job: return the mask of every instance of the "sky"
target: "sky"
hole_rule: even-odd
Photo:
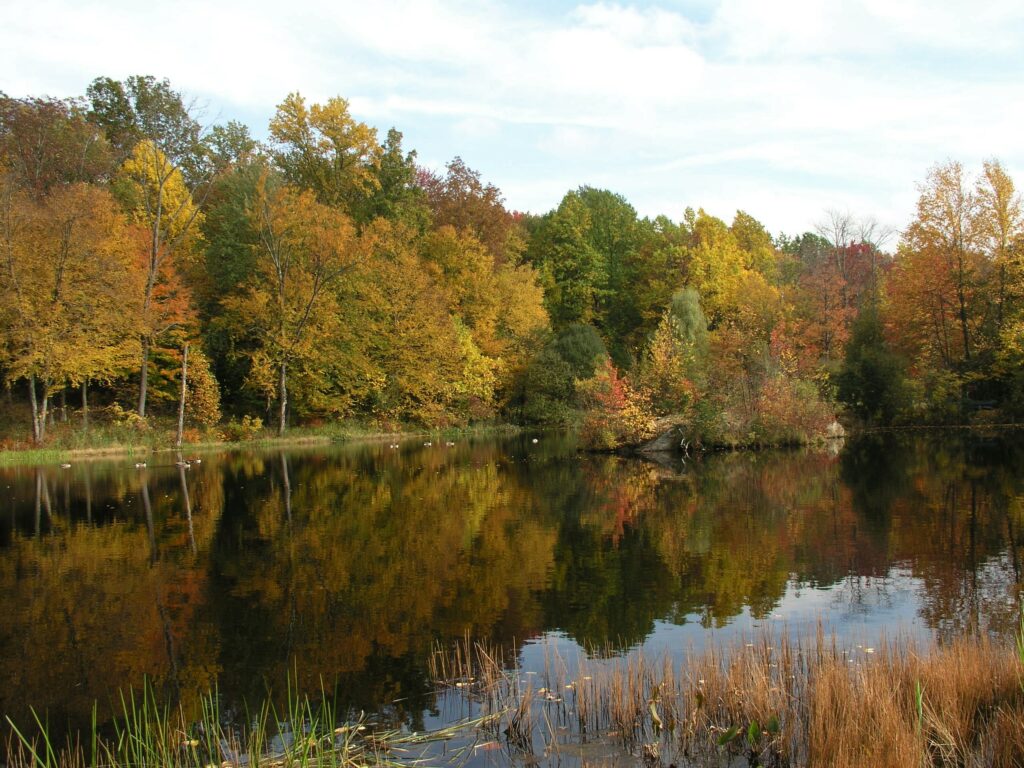
[[[755,216],[774,234],[812,231],[830,209],[874,219],[897,231],[912,219],[919,185],[936,164],[956,159],[974,173],[985,159],[996,158],[1024,184],[1024,6],[1021,0],[973,2],[930,0],[668,0],[652,3],[519,2],[291,0],[285,3],[260,0],[0,0],[0,89],[10,95],[80,96],[94,77],[150,74],[164,79],[201,105],[205,122],[242,121],[261,139],[277,104],[293,90],[318,103],[336,95],[349,99],[353,116],[385,132],[394,125],[423,166],[438,169],[456,155],[502,190],[509,209],[542,213],[556,206],[565,193],[584,184],[619,192],[643,215],[680,219],[689,205],[730,221],[737,209]]]

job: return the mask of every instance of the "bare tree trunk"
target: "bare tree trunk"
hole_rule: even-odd
[[[286,369],[287,362],[282,362],[280,366],[279,393],[279,428],[278,432],[279,436],[283,436],[286,428],[287,400]]]
[[[34,375],[30,375],[28,380],[32,421],[32,429],[33,443],[39,445],[42,440],[39,424],[39,410],[36,392],[35,378]]]
[[[42,443],[45,439],[48,412],[50,399],[48,393],[49,388],[47,379],[42,381],[43,392],[42,405],[39,414],[39,425],[38,430],[39,442]]]
[[[959,308],[959,316],[964,347],[964,358],[967,362],[971,362],[971,356],[969,330],[966,308],[966,296],[962,290],[958,290]]]
[[[138,413],[141,418],[146,418],[146,407],[148,376],[148,361],[150,350],[150,338],[147,336],[142,338],[142,347],[140,373],[140,384],[138,408]]]
[[[183,440],[183,432],[187,387],[187,372],[189,343],[185,342],[183,346],[183,352],[181,374],[181,386],[178,417],[176,447],[180,450]]]
[[[65,424],[68,420],[67,415],[67,399],[66,395],[68,387],[64,386],[61,391],[60,399],[61,403],[61,422]]]
[[[82,381],[81,390],[82,413],[83,419],[83,427],[87,430],[89,426],[88,386],[88,380],[87,378]]]

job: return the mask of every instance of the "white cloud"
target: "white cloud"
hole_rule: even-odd
[[[93,76],[144,72],[169,77],[175,86],[208,99],[216,114],[268,114],[287,92],[298,89],[313,100],[344,94],[360,118],[399,127],[423,157],[452,157],[470,143],[487,178],[503,188],[512,207],[545,211],[580,183],[603,183],[623,193],[643,212],[677,215],[687,205],[746,209],[773,230],[807,228],[828,206],[847,207],[900,227],[911,213],[915,183],[932,163],[954,156],[970,165],[995,154],[1012,172],[1024,170],[1018,127],[1024,123],[1024,82],[1019,42],[1024,36],[1024,4],[995,0],[986,3],[874,0],[840,3],[805,0],[725,0],[702,7],[699,18],[656,4],[585,2],[566,12],[526,11],[516,3],[452,0],[347,1],[297,0],[284,7],[269,0],[135,4],[122,0],[43,0],[0,6],[0,88],[13,94],[80,94]],[[544,179],[530,179],[541,166]]]

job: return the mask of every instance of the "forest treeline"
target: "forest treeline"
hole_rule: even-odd
[[[100,77],[75,99],[0,96],[0,361],[8,404],[26,403],[26,434],[42,445],[56,416],[72,409],[140,429],[183,406],[189,440],[232,427],[247,430],[356,417],[382,425],[450,426],[485,421],[580,424],[589,443],[605,447],[651,434],[656,416],[671,415],[705,443],[778,443],[804,440],[823,431],[839,407],[869,424],[1015,419],[1024,411],[1024,285],[1021,204],[1008,173],[994,160],[972,175],[954,161],[934,167],[921,184],[917,214],[887,253],[887,235],[875,222],[831,212],[816,232],[773,238],[753,216],[738,211],[731,222],[688,208],[680,220],[642,218],[620,194],[584,186],[568,192],[557,208],[541,216],[508,211],[500,192],[456,156],[441,173],[421,168],[396,128],[383,137],[353,117],[343,97],[316,104],[292,92],[277,107],[264,142],[238,121],[204,127],[190,103],[167,80],[138,76],[119,81]]]

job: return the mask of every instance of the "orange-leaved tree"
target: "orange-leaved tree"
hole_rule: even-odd
[[[141,418],[146,416],[150,358],[154,348],[164,334],[186,322],[193,315],[191,297],[183,276],[196,256],[202,214],[179,168],[152,140],[144,139],[138,143],[122,166],[116,187],[135,221],[145,229],[147,235],[138,248],[139,268],[143,275],[142,292],[142,324],[140,332],[141,353],[138,413]]]

